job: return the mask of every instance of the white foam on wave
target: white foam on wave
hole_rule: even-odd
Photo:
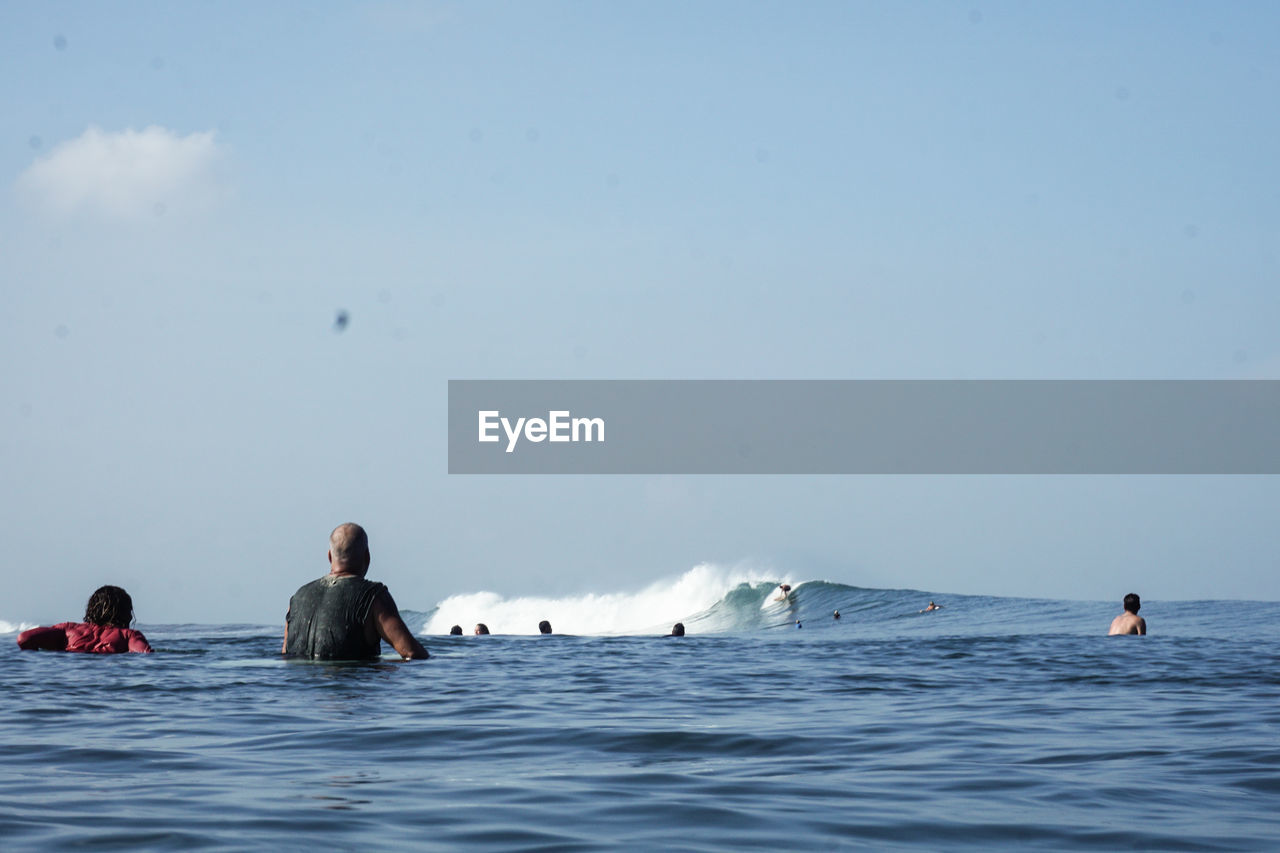
[[[639,592],[619,593],[592,593],[562,598],[538,597],[506,598],[494,592],[479,592],[455,595],[441,602],[422,630],[423,634],[447,634],[452,625],[461,625],[465,633],[471,634],[476,623],[485,623],[494,634],[537,634],[539,621],[548,620],[558,634],[595,635],[651,633],[710,608],[739,584],[791,582],[757,569],[728,568],[700,563],[676,579],[657,581]]]
[[[23,622],[17,623],[11,623],[0,619],[0,635],[9,634],[16,634],[37,626],[33,623],[27,623]]]

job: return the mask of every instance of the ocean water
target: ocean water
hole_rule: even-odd
[[[1280,850],[1280,604],[1252,602],[1144,602],[1148,637],[1106,637],[1117,604],[962,596],[795,581],[792,602],[772,603],[773,584],[703,574],[630,596],[588,596],[558,601],[463,595],[406,616],[423,634],[433,659],[424,662],[310,663],[279,659],[280,626],[141,625],[157,654],[105,656],[20,652],[12,641],[16,624],[0,623],[0,760],[0,849],[91,849],[764,850],[901,849]],[[483,637],[437,635],[462,619],[520,632]],[[565,634],[531,637],[540,612]],[[662,637],[674,614],[689,628],[684,639]],[[930,598],[945,608],[920,615]]]

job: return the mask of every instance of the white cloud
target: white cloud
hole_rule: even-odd
[[[41,212],[60,218],[84,215],[111,220],[131,220],[150,216],[191,213],[208,208],[223,194],[218,171],[224,148],[215,141],[213,131],[183,135],[155,125],[140,131],[128,129],[113,134],[91,125],[81,136],[57,145],[48,155],[36,161],[18,176],[17,192]]]

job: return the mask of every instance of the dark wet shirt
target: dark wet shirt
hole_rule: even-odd
[[[387,588],[383,584],[357,577],[327,575],[298,589],[291,599],[287,617],[287,640],[286,655],[331,660],[353,660],[377,657],[380,653],[380,640],[376,633],[370,642],[366,626],[374,599]]]

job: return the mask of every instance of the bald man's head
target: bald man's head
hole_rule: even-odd
[[[330,536],[329,555],[331,566],[334,571],[363,575],[368,570],[370,559],[367,534],[359,524],[345,523],[334,529]]]

